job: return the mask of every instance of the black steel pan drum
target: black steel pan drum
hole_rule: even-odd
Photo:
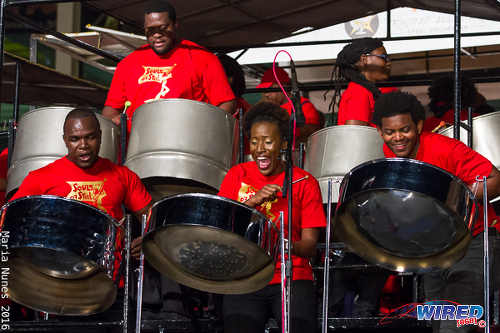
[[[464,256],[471,238],[471,231],[475,216],[476,205],[473,194],[461,180],[440,168],[419,161],[400,158],[390,158],[367,162],[351,170],[342,182],[339,203],[336,214],[335,238],[345,242],[352,250],[365,259],[373,263],[392,270],[422,273],[447,268]]]
[[[7,263],[10,267],[9,295],[13,300],[36,310],[62,315],[87,315],[103,311],[113,304],[116,297],[116,287],[112,279],[114,260],[114,249],[116,234],[116,223],[111,217],[94,207],[78,201],[54,196],[33,196],[18,199],[7,204],[2,208],[1,223],[2,236],[8,233],[8,240],[10,255]]]
[[[269,221],[258,211],[236,201],[209,194],[193,193],[189,194],[181,194],[165,198],[153,205],[149,219],[149,232],[144,236],[143,249],[146,259],[160,272],[180,283],[196,289],[222,294],[241,294],[258,290],[266,286],[273,277],[279,237],[279,232],[273,223]]]

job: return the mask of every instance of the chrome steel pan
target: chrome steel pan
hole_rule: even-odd
[[[8,234],[10,256],[8,264],[11,268],[9,284],[9,296],[17,302],[37,310],[62,315],[85,315],[103,311],[113,304],[116,294],[116,288],[112,279],[116,233],[116,222],[111,217],[94,207],[74,200],[53,196],[31,196],[18,199],[8,203],[2,208],[0,226],[3,235]]]
[[[71,107],[47,107],[36,109],[26,113],[19,122],[16,134],[16,139],[12,157],[12,162],[8,172],[7,193],[17,189],[29,172],[40,168],[67,154],[67,149],[63,140],[63,126],[66,115],[74,108]],[[100,115],[96,114],[99,121],[102,133],[101,145],[99,156],[109,159],[114,162],[117,162],[118,147],[119,141],[119,128],[110,121],[104,118]]]
[[[500,169],[500,111],[479,116],[473,118],[473,149],[491,161],[496,167]],[[454,125],[438,132],[441,134],[453,138]],[[461,141],[467,144],[467,133],[465,129],[461,128],[460,137]]]
[[[182,284],[205,291],[223,294],[235,294],[248,293],[265,287],[273,277],[279,236],[277,228],[258,211],[238,202],[210,194],[192,193],[167,197],[153,205],[149,219],[149,231],[144,238],[143,249],[146,258],[153,267],[170,278]]]
[[[336,214],[336,229],[334,233],[338,239],[343,241],[357,254],[371,262],[392,270],[423,273],[448,267],[463,257],[471,239],[471,231],[475,216],[475,202],[473,194],[461,180],[445,171],[432,165],[414,160],[398,158],[391,158],[367,162],[355,168],[348,173],[341,184],[340,199]]]
[[[182,99],[166,99],[145,104],[139,107],[133,115],[131,132],[127,152],[126,165],[147,183],[152,178],[165,177],[190,180],[218,189],[225,175],[237,157],[233,154],[233,145],[235,122],[234,118],[221,109],[205,103]]]
[[[308,138],[305,159],[304,169],[312,174],[319,182],[324,203],[327,203],[328,183],[328,178],[334,178],[332,202],[338,202],[338,195],[341,181],[345,174],[354,167],[362,163],[370,160],[384,157],[382,149],[383,142],[376,129],[368,126],[344,125],[325,128],[314,133]]]

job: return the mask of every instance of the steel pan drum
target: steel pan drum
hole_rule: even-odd
[[[273,277],[277,252],[279,233],[275,226],[256,210],[235,201],[209,194],[193,193],[167,197],[153,205],[149,219],[149,232],[144,236],[143,249],[146,258],[153,267],[170,278],[180,283],[200,290],[222,294],[237,294],[253,292],[266,286]]]
[[[334,178],[332,198],[332,202],[338,202],[338,195],[341,181],[345,174],[354,167],[362,163],[370,160],[384,157],[382,148],[383,141],[376,129],[368,126],[344,125],[325,128],[315,132],[308,138],[305,159],[304,169],[312,174],[319,182],[324,204],[328,199],[328,178]]]
[[[214,192],[218,189],[225,175],[235,160],[233,145],[235,122],[234,118],[221,109],[205,103],[182,99],[164,99],[142,105],[135,111],[132,121],[132,126],[125,165],[135,172],[153,192],[176,192],[156,188],[163,183],[161,178],[167,178],[166,184],[172,179],[192,180],[196,189],[205,187]]]
[[[45,107],[28,112],[22,117],[18,125],[15,144],[12,157],[12,163],[8,171],[7,193],[17,189],[29,172],[40,168],[67,154],[67,149],[62,138],[63,134],[63,126],[66,115],[75,108],[69,107]],[[110,121],[104,118],[100,115],[96,114],[99,121],[102,133],[101,145],[100,149],[99,156],[110,159],[111,161],[116,162],[119,142],[119,128]]]
[[[488,159],[498,168],[500,168],[500,111],[479,116],[473,118],[473,149]],[[439,133],[448,137],[453,138],[454,125],[453,126],[440,130]],[[460,140],[467,145],[467,131],[461,127],[460,136]]]
[[[475,202],[473,194],[461,180],[445,171],[429,164],[414,160],[398,158],[391,158],[367,162],[351,170],[344,179],[341,185],[340,199],[336,214],[335,237],[342,240],[355,252],[366,260],[392,270],[422,273],[449,267],[464,256],[471,238],[471,231],[475,216]]]
[[[114,247],[116,235],[116,222],[109,216],[96,208],[81,202],[54,196],[32,196],[15,200],[2,207],[1,224],[2,235],[8,234],[10,256],[7,263],[10,267],[9,290],[9,297],[19,303],[40,311],[62,315],[87,315],[103,311],[113,304],[117,291],[112,279],[114,260]]]

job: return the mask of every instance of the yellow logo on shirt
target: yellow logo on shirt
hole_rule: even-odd
[[[255,195],[258,191],[256,188],[243,182],[242,181],[240,189],[238,193],[238,201],[243,203],[248,200]],[[272,204],[277,202],[278,200],[277,198],[272,201],[267,201],[263,203],[260,205],[261,209],[265,212],[265,214],[270,220],[275,221],[276,217],[271,211],[272,207]]]
[[[159,93],[152,99],[146,100],[146,103],[160,99],[166,95],[170,90],[167,85],[168,79],[172,78],[172,72],[176,65],[175,63],[173,66],[160,67],[142,66],[144,68],[144,72],[138,80],[138,85],[148,82],[156,82],[161,84],[161,88]]]
[[[95,206],[101,210],[107,212],[105,208],[102,205],[102,199],[107,195],[103,188],[106,180],[100,181],[67,181],[71,188],[70,193],[65,197],[67,198],[84,202],[89,203]]]

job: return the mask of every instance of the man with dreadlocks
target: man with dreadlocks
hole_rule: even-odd
[[[371,121],[375,101],[382,92],[387,92],[395,90],[394,88],[380,90],[375,85],[376,82],[387,80],[389,78],[391,66],[391,61],[381,41],[373,38],[363,38],[359,39],[355,39],[349,44],[345,46],[339,54],[332,74],[332,78],[336,85],[332,101],[330,107],[338,103],[340,97],[338,117],[338,125],[354,125],[375,126]],[[348,86],[340,98],[341,86],[341,81],[348,81]]]
[[[439,127],[441,122],[452,126],[454,119],[454,111],[453,107],[454,99],[454,80],[452,76],[445,76],[434,80],[428,90],[428,95],[430,99],[429,108],[434,115],[424,120],[423,131],[432,131]],[[493,108],[487,104],[485,98],[477,90],[473,82],[467,76],[462,76],[461,85],[461,100],[462,110],[460,114],[461,120],[466,120],[468,116],[467,111],[468,107],[472,107],[473,111],[473,117],[492,112],[494,112]]]

